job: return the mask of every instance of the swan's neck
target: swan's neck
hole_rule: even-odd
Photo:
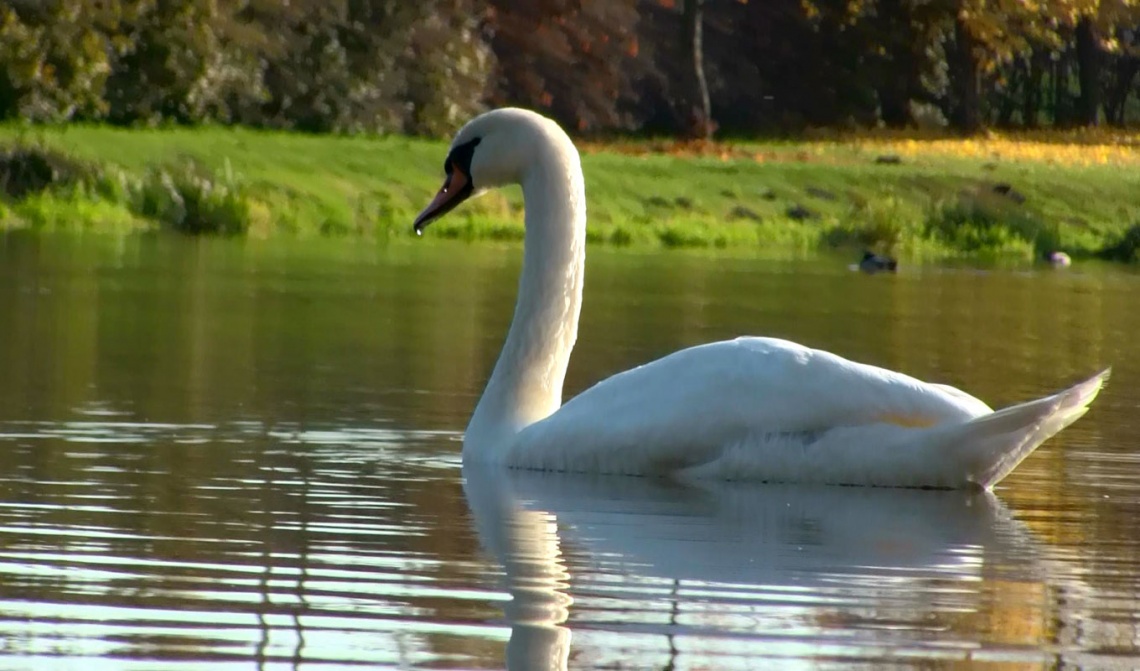
[[[536,158],[521,179],[525,203],[525,229],[524,257],[514,317],[502,351],[484,393],[470,421],[464,440],[464,457],[477,453],[487,458],[506,450],[510,440],[523,428],[552,414],[561,404],[564,378],[577,333],[583,285],[586,219],[584,185],[578,154],[567,138],[564,142],[553,140],[538,149]]]

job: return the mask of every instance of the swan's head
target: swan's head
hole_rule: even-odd
[[[563,145],[569,145],[569,140],[555,122],[534,112],[516,108],[503,108],[484,113],[469,121],[454,137],[444,164],[445,179],[442,186],[433,200],[415,219],[414,230],[419,235],[427,225],[446,214],[473,195],[491,188],[521,182],[525,173],[543,147]]]

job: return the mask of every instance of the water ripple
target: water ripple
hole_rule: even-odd
[[[306,664],[407,664],[467,657],[423,646],[423,637],[441,634],[502,638],[479,617],[469,623],[438,616],[440,608],[468,602],[477,613],[498,599],[496,592],[461,586],[445,575],[456,572],[426,546],[418,551],[408,547],[411,539],[427,539],[430,525],[411,503],[393,495],[393,488],[422,487],[439,464],[438,456],[380,465],[377,449],[403,450],[412,455],[442,434],[355,427],[305,429],[287,424],[268,428],[257,421],[228,424],[122,422],[99,410],[100,419],[63,422],[11,422],[0,424],[0,441],[22,448],[9,451],[9,475],[0,479],[0,587],[0,658],[18,659],[29,668],[53,668],[53,660],[118,659],[126,669],[145,658],[163,660],[162,668],[179,668],[181,658],[224,663],[253,658],[285,663],[304,657]],[[458,465],[443,459],[450,476]]]

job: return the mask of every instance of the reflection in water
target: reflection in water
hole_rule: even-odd
[[[978,610],[980,590],[954,588],[956,582],[995,579],[995,567],[1017,561],[1019,580],[1032,574],[1024,564],[1035,555],[1031,537],[990,493],[701,483],[699,489],[651,479],[539,473],[465,466],[465,491],[483,545],[503,564],[512,601],[504,608],[512,631],[507,657],[512,669],[566,669],[571,633],[567,625],[570,588],[627,601],[607,608],[651,608],[635,602],[655,593],[647,577],[668,580],[669,618],[639,627],[638,634],[656,634],[669,657],[664,668],[676,668],[680,636],[714,640],[724,638],[718,654],[734,654],[733,637],[775,635],[766,650],[803,643],[799,656],[850,654],[857,649],[926,648],[927,655],[946,644],[901,639],[892,644],[876,636],[840,634],[855,622],[829,621],[828,611],[872,610],[885,606],[908,609],[916,623],[944,610]],[[585,547],[589,565],[581,566],[587,580],[577,580],[562,554],[566,545]],[[593,585],[588,578],[613,572],[639,576],[639,581],[611,577]],[[735,653],[748,652],[748,646],[737,644]],[[906,631],[908,623],[899,621],[893,627]],[[605,651],[591,650],[584,655],[605,655]]]
[[[556,516],[542,510],[525,510],[511,489],[509,480],[490,470],[464,468],[464,488],[479,538],[485,549],[503,564],[506,576],[506,588],[512,599],[503,607],[512,631],[506,651],[507,667],[512,670],[533,669],[537,671],[566,668],[571,640],[571,632],[564,626],[572,600],[565,594],[569,576],[562,560]]]

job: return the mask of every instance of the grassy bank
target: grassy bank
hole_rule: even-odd
[[[1001,254],[1027,256],[1059,248],[1079,256],[1115,252],[1134,258],[1140,223],[1140,145],[1135,137],[1091,136],[976,140],[920,140],[885,137],[825,139],[788,143],[687,144],[642,142],[584,143],[592,242],[609,244],[810,250],[830,246],[869,247],[910,257]],[[6,193],[0,203],[0,226],[128,231],[167,227],[190,232],[251,235],[335,235],[383,239],[411,235],[410,222],[438,186],[445,143],[408,138],[343,138],[222,129],[127,130],[76,126],[54,129],[0,128],[0,186]],[[429,235],[470,239],[516,239],[522,237],[520,193],[509,191],[479,198],[431,228]]]

